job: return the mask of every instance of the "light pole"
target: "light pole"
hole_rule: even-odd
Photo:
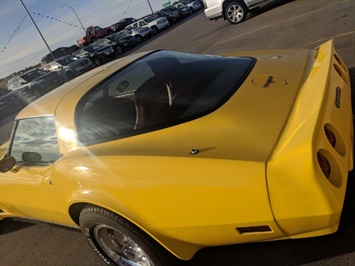
[[[149,6],[151,10],[152,14],[154,14],[154,12],[151,5],[149,0],[147,0]]]
[[[50,53],[54,60],[55,60],[55,58],[52,52],[52,51],[49,46],[44,37],[39,29],[37,25],[28,11],[25,5],[22,0],[19,0],[24,8],[27,14],[30,18],[32,22],[36,28],[41,37],[48,49]]]
[[[63,6],[60,7],[62,8],[67,7],[71,9],[73,11],[77,18],[84,32],[84,36],[86,33],[85,29],[79,17],[76,12],[71,6],[67,5],[63,5]]]

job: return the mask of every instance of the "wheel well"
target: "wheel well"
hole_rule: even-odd
[[[69,214],[72,220],[79,226],[79,217],[82,210],[86,205],[89,205],[86,203],[76,203],[72,205],[71,205],[69,209]]]

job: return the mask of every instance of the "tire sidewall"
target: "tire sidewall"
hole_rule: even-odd
[[[161,266],[163,265],[151,249],[149,243],[148,244],[138,236],[132,232],[121,223],[128,222],[120,218],[118,221],[113,220],[105,215],[101,215],[96,213],[83,213],[80,217],[80,226],[83,233],[92,247],[99,256],[106,264],[111,265],[116,265],[114,261],[105,253],[103,249],[100,245],[95,237],[94,231],[97,226],[101,225],[105,225],[114,229],[118,231],[131,239],[140,246],[149,257],[154,265],[155,266]],[[111,216],[115,214],[111,214]]]
[[[92,59],[94,63],[96,66],[100,66],[101,64],[101,62],[99,58],[95,57]]]

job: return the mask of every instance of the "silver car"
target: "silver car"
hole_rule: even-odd
[[[69,55],[62,57],[55,60],[42,67],[43,69],[51,71],[55,71],[62,75],[66,80],[70,80],[79,75],[93,68],[94,66],[93,62],[88,58],[82,58],[70,55]]]

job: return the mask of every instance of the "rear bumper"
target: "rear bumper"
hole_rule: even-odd
[[[347,68],[334,49],[333,42],[329,41],[314,50],[313,57],[305,74],[304,82],[295,101],[291,114],[280,139],[267,165],[267,179],[271,204],[275,219],[282,229],[292,238],[316,236],[335,232],[338,227],[343,206],[347,184],[348,172],[352,169],[353,159],[353,122],[351,102],[351,90],[349,74]],[[330,173],[328,177],[324,174],[318,161],[319,153],[327,159],[330,167]],[[334,146],[328,139],[325,128],[331,129],[337,142]]]
[[[206,16],[209,20],[216,20],[223,17],[223,12],[222,7],[218,5],[210,8],[206,8],[204,11],[204,12]]]

